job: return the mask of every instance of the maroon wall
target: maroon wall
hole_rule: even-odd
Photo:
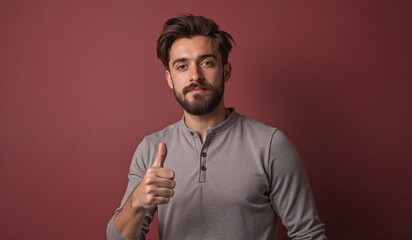
[[[412,1],[343,0],[339,1],[239,1],[235,0],[183,1],[104,0],[14,1],[0,0],[0,235],[2,239],[104,239],[106,224],[120,202],[126,186],[128,167],[135,148],[144,135],[160,129],[180,118],[182,114],[164,80],[164,70],[155,55],[155,41],[164,20],[181,13],[190,12],[212,17],[238,41],[231,58],[234,73],[227,87],[226,103],[244,114],[284,130],[293,141],[303,157],[321,217],[327,225],[329,239],[407,239],[411,236],[412,162],[412,83],[411,79]],[[153,231],[150,239],[157,239]]]

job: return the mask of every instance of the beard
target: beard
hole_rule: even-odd
[[[173,90],[175,97],[184,110],[190,114],[197,116],[205,115],[211,112],[216,108],[223,98],[225,85],[223,79],[221,84],[215,88],[212,85],[201,82],[196,82],[191,84],[183,89],[182,93],[178,93],[175,89]],[[188,92],[195,88],[199,88],[208,91],[203,94],[194,94],[192,101],[190,101],[185,97]]]

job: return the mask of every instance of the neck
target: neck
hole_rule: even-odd
[[[185,122],[186,124],[189,128],[194,130],[200,135],[202,142],[204,142],[206,138],[206,129],[214,127],[225,121],[225,120],[228,116],[230,114],[229,110],[226,109],[223,103],[221,103],[212,112],[207,114],[198,116],[189,114],[185,110],[184,112]]]

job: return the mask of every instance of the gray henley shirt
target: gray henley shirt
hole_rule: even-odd
[[[184,119],[158,132],[144,138],[137,148],[131,163],[127,189],[120,206],[115,212],[119,211],[135,188],[143,178],[146,171],[155,159],[159,142],[165,142],[169,151],[163,167],[174,170],[176,185],[173,196],[168,204],[160,205],[147,212],[142,232],[141,240],[145,238],[155,211],[158,211],[160,240],[232,239],[246,239],[269,240],[274,238],[277,215],[281,218],[283,225],[287,228],[289,236],[293,239],[326,239],[324,225],[319,219],[301,159],[292,144],[281,131],[243,116],[231,109],[232,113],[222,124],[207,130],[206,140],[203,144],[198,134],[185,125]],[[124,239],[115,231],[112,220],[108,223],[107,234],[108,239]]]

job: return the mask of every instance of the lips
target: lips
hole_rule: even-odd
[[[199,92],[207,89],[205,88],[201,88],[197,87],[195,88],[189,89],[189,92]]]
[[[198,92],[205,91],[209,89],[207,86],[202,84],[202,85],[197,83],[193,83],[183,89],[183,94],[187,94],[189,92],[197,93]]]

